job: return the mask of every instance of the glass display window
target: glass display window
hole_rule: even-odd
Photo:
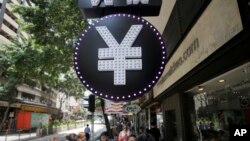
[[[189,98],[189,103],[193,105],[193,109],[189,109],[191,114],[190,120],[192,127],[193,132],[195,140],[210,140],[212,139],[229,140],[229,129],[230,125],[239,125],[250,124],[250,62],[248,62],[236,68],[221,75],[195,87],[187,91]]]

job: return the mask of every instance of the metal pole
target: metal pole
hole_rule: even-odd
[[[91,126],[91,135],[93,141],[94,139],[94,112],[92,112]]]
[[[8,128],[6,131],[6,134],[5,141],[7,141],[8,132]]]
[[[133,131],[134,133],[132,134],[136,134],[136,113],[133,113]]]
[[[20,141],[20,130],[18,130],[19,134],[19,141]]]

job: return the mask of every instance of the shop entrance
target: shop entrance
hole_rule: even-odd
[[[166,124],[165,122],[166,126],[164,127],[168,127],[166,129],[166,137],[167,141],[177,141],[177,132],[176,117],[176,111],[174,110],[168,110],[170,111],[166,111],[165,114],[165,118]]]

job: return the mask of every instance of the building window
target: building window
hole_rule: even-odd
[[[203,140],[210,139],[215,138],[213,139],[221,138],[221,140],[229,140],[229,125],[235,125],[250,124],[250,62],[249,62],[235,69],[225,73],[217,77],[202,84],[198,87],[193,88],[187,92],[190,98],[189,97],[191,107],[189,110],[190,119],[192,119],[191,123],[193,132],[193,137],[197,140],[203,138]],[[211,130],[214,131],[212,135]],[[199,88],[203,87],[203,89]]]
[[[23,101],[31,102],[35,102],[35,96],[34,95],[23,92],[22,91],[22,96],[21,97]]]

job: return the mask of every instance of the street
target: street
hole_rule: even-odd
[[[60,141],[66,141],[65,136],[71,133],[79,134],[77,133],[82,132],[83,132],[85,127],[81,127],[83,128],[79,128],[65,131],[60,132],[57,134],[46,136],[39,138],[34,138],[36,137],[36,133],[32,133],[20,134],[20,141],[49,141],[50,138],[55,137],[59,137],[60,139]],[[106,128],[104,124],[99,124],[95,123],[94,128],[94,137],[93,135],[94,140],[98,140],[97,139],[102,132],[106,130]],[[19,134],[11,134],[13,135],[9,135],[6,139],[6,136],[0,136],[0,141],[19,141]]]

